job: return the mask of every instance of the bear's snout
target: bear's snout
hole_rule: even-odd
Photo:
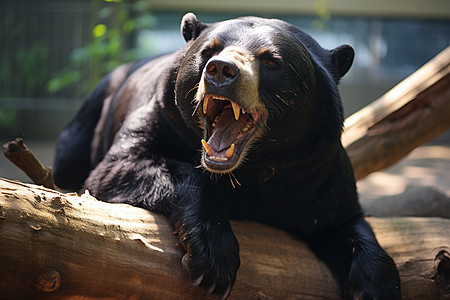
[[[205,68],[205,80],[210,83],[216,86],[220,86],[229,85],[236,81],[237,78],[239,77],[240,71],[234,62],[216,58],[217,57],[212,57],[208,62]]]

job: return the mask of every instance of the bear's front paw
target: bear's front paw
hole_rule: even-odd
[[[345,294],[344,299],[353,300],[382,300],[386,299],[399,300],[401,299],[399,286],[393,287],[388,284],[384,286],[375,286],[377,285],[371,286],[366,285],[360,288],[352,289],[347,290]]]
[[[366,262],[365,264],[353,262],[347,282],[343,285],[344,291],[344,298],[354,300],[382,300],[386,299],[401,300],[400,283],[398,272],[392,259],[383,252],[381,252],[371,257],[366,257]]]
[[[206,295],[215,294],[219,295],[219,299],[226,299],[229,295],[236,278],[236,274],[240,264],[239,253],[239,246],[233,234],[232,237],[227,238],[215,236],[214,238],[205,240],[193,241],[191,240],[186,247],[187,252],[182,259],[182,265],[185,273],[194,279],[192,286],[200,286],[206,289]]]

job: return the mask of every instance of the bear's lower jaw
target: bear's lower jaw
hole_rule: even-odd
[[[201,142],[203,147],[202,162],[203,167],[210,172],[220,174],[231,172],[239,166],[244,159],[246,154],[250,147],[250,144],[258,138],[262,133],[265,120],[260,114],[255,114],[251,125],[246,125],[245,129],[240,131],[238,134],[233,135],[229,132],[234,132],[234,130],[224,130],[222,133],[219,128],[209,136],[206,141],[204,138]]]
[[[219,152],[214,149],[204,140],[202,140],[203,150],[202,164],[205,168],[207,170],[213,173],[227,173],[232,171],[239,165],[242,149],[238,149],[243,146],[238,144],[238,147],[233,143],[230,147]]]

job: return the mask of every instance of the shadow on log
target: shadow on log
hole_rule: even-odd
[[[190,281],[185,280],[180,262],[183,252],[176,247],[176,239],[166,218],[142,209],[123,204],[112,204],[99,201],[88,195],[65,194],[41,187],[0,179],[0,298],[24,298],[66,299],[74,297],[128,299],[200,299],[205,291],[189,287]],[[231,294],[231,299],[339,299],[337,284],[325,265],[316,258],[304,244],[283,231],[253,222],[232,222],[233,229],[240,243],[242,263],[235,286]],[[403,299],[449,299],[450,247],[450,220],[437,218],[368,218],[380,243],[396,262],[401,275]]]

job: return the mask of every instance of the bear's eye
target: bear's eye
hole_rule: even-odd
[[[274,60],[268,59],[264,59],[263,62],[263,64],[269,67],[274,68],[278,65]]]
[[[205,44],[203,49],[201,53],[203,57],[205,57],[209,58],[213,56],[219,52],[223,49],[223,46],[221,42],[218,38],[214,38],[207,44]]]
[[[212,56],[212,52],[211,49],[207,48],[205,49],[201,52],[201,53],[203,57],[210,57]]]
[[[282,64],[282,61],[277,53],[266,48],[262,48],[264,49],[259,50],[256,56],[259,58],[260,63],[264,66],[272,69],[277,67]]]

